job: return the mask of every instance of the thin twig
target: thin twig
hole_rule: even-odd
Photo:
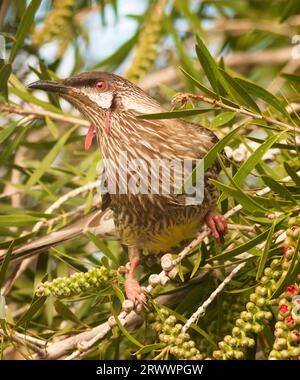
[[[184,334],[191,326],[200,316],[204,315],[207,308],[213,301],[216,297],[232,279],[246,264],[246,262],[242,262],[242,263],[236,266],[231,272],[216,289],[212,292],[208,298],[197,310],[188,320],[181,330]],[[249,257],[251,256],[250,254]]]
[[[277,125],[294,132],[296,131],[300,133],[300,128],[296,126],[292,126],[286,123],[282,122],[270,117],[263,115],[254,113],[243,108],[237,108],[223,103],[222,101],[206,97],[202,95],[189,93],[177,93],[173,99],[173,102],[185,102],[189,99],[193,99],[204,102],[210,104],[215,107],[219,107],[234,112],[244,115],[248,116],[254,119],[266,121],[266,122]]]
[[[42,358],[45,357],[46,353],[45,348],[47,343],[39,339],[26,335],[16,332],[10,332],[8,335],[4,330],[0,329],[0,335],[1,335],[10,340],[19,344],[21,344],[35,352],[38,356]],[[39,346],[43,347],[42,350]]]
[[[37,117],[48,117],[52,119],[61,121],[74,124],[77,124],[88,128],[91,124],[86,120],[79,118],[64,115],[49,111],[43,109],[38,107],[33,107],[28,105],[22,106],[24,107],[2,104],[0,106],[0,111],[4,112],[20,114],[21,115],[31,115]]]

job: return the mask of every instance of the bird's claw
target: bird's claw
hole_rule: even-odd
[[[226,220],[224,216],[220,214],[208,213],[206,217],[206,222],[211,231],[211,233],[214,238],[219,245],[223,245],[224,241],[224,237],[227,232],[228,229]]]
[[[128,299],[132,301],[137,304],[146,304],[146,289],[140,285],[138,281],[134,278],[130,277],[125,280],[125,291]]]

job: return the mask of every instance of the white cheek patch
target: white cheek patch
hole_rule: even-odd
[[[82,90],[83,94],[85,94],[89,99],[95,103],[101,108],[105,109],[109,109],[112,105],[113,98],[113,94],[111,92],[107,92],[99,93],[92,91]]]

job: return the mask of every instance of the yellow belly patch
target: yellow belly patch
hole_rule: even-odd
[[[147,236],[139,237],[138,242],[135,232],[128,227],[122,230],[122,240],[123,244],[130,246],[136,246],[139,248],[147,250],[151,253],[155,253],[166,252],[171,248],[178,246],[183,240],[189,239],[195,237],[199,229],[199,218],[193,218],[180,225],[172,225],[167,228],[162,230],[155,234],[147,234]]]

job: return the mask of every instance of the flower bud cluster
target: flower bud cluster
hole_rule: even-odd
[[[214,359],[243,359],[248,348],[253,347],[255,344],[253,337],[264,329],[265,325],[274,317],[269,309],[268,305],[271,295],[277,290],[279,282],[285,278],[295,252],[297,241],[300,235],[300,220],[298,216],[297,218],[292,218],[289,222],[290,227],[287,231],[287,237],[284,243],[283,256],[280,260],[276,258],[272,260],[270,266],[265,268],[264,273],[254,291],[250,296],[246,306],[246,310],[242,311],[237,319],[230,335],[226,335],[223,340],[219,344],[219,349],[213,352]],[[295,344],[291,344],[292,341],[299,345],[299,324],[290,314],[292,309],[293,297],[299,293],[299,287],[297,283],[287,287],[279,302],[279,318],[280,329],[275,332],[276,340],[272,351],[270,355],[271,358],[285,358],[299,356],[298,348],[296,349]],[[288,347],[292,347],[289,352]],[[282,347],[283,355],[280,351]],[[276,333],[279,340],[278,344]],[[297,280],[299,282],[299,275]],[[295,327],[297,323],[298,328]]]
[[[181,323],[177,323],[177,320],[175,316],[171,315],[165,310],[161,310],[161,313],[164,319],[162,322],[159,316],[156,317],[156,322],[152,323],[151,326],[159,335],[159,340],[169,346],[169,353],[175,357],[179,359],[194,360],[199,360],[203,359],[203,356],[197,348],[195,343],[190,337],[189,333],[183,333],[182,330],[183,325]]]
[[[38,285],[35,293],[39,296],[47,296],[51,294],[55,296],[60,298],[73,296],[77,295],[81,295],[94,290],[106,284],[111,280],[113,273],[107,268],[103,266],[91,269],[86,272],[73,273],[70,277],[63,277],[57,278],[52,281],[47,281]]]
[[[269,355],[269,359],[277,359],[281,360],[288,359],[300,359],[300,279],[298,275],[294,284],[288,285],[280,296],[278,308],[277,320],[274,333],[275,339],[272,349]],[[289,224],[290,228],[286,232],[287,236],[284,242],[284,247],[283,251],[284,257],[284,261],[290,261],[293,257],[300,234],[300,217],[290,219]],[[284,269],[288,270],[288,266]]]

